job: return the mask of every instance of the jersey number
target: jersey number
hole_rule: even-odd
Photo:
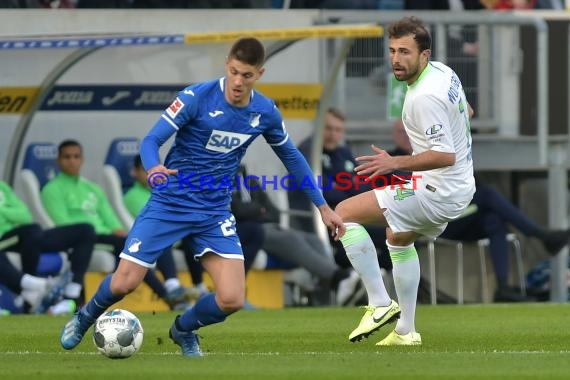
[[[220,227],[222,232],[224,236],[229,236],[234,235],[236,234],[235,223],[235,218],[233,215],[231,218],[227,219],[220,223]]]

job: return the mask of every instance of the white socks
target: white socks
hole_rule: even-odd
[[[30,275],[31,274],[23,274],[20,284],[23,290],[42,291],[46,288],[48,284],[47,279]]]
[[[81,284],[70,282],[65,286],[64,293],[64,298],[76,299],[80,297],[82,286]]]
[[[27,303],[33,307],[34,307],[40,303],[44,295],[43,291],[35,290],[23,289],[20,294],[21,298],[27,302]]]
[[[413,244],[406,246],[393,246],[386,242],[389,250],[393,265],[393,274],[396,292],[397,293],[399,305],[401,309],[401,316],[397,323],[395,330],[398,334],[404,335],[410,332],[415,332],[415,315],[417,299],[417,294],[420,278],[420,267],[416,249]]]
[[[181,287],[181,285],[180,281],[176,278],[172,278],[170,279],[169,279],[164,282],[164,286],[167,292],[170,292],[176,289]]]
[[[386,306],[390,304],[391,299],[386,290],[380,270],[375,247],[367,231],[362,225],[355,223],[345,223],[346,229],[346,233],[341,239],[347,255],[354,269],[360,276],[367,292],[369,305],[374,306]]]

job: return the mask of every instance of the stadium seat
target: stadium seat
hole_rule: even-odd
[[[130,229],[134,221],[133,218],[124,205],[123,196],[126,191],[134,184],[134,180],[131,174],[135,157],[139,154],[139,139],[132,137],[125,138],[117,138],[112,141],[106,156],[103,168],[103,186],[106,193],[113,208],[116,212],[120,220],[126,229]]]
[[[457,270],[456,268],[457,278],[457,301],[460,305],[464,303],[464,270],[463,266],[464,252],[464,242],[440,238],[427,240],[430,281],[430,298],[431,304],[437,304],[437,292],[435,260],[435,249],[436,243],[443,245],[455,247],[456,260]],[[489,239],[479,239],[477,243],[480,267],[481,285],[481,301],[485,303],[490,302],[488,295],[488,286],[489,282],[487,274],[486,256],[489,243]],[[517,274],[522,295],[526,297],[526,287],[521,245],[517,235],[509,232],[506,236],[506,241],[512,245],[512,251],[515,256],[517,270]]]
[[[34,220],[44,228],[53,228],[55,224],[45,209],[41,200],[41,189],[48,181],[56,176],[58,172],[57,159],[57,148],[54,144],[42,142],[40,143],[31,143],[26,150],[23,162],[22,170],[20,174],[24,197],[24,200],[30,209],[32,213]],[[110,273],[114,270],[116,262],[114,255],[109,252],[100,249],[96,249],[92,257],[88,270],[93,271]]]
[[[31,143],[27,148],[25,153],[22,170],[20,175],[23,189],[24,199],[31,211],[34,219],[37,222],[44,228],[52,228],[54,224],[43,206],[40,195],[41,188],[50,180],[58,174],[57,157],[57,147],[51,143]]]
[[[520,241],[518,237],[515,233],[510,233],[505,236],[507,241],[512,247],[512,251],[515,256],[517,275],[519,282],[519,286],[521,294],[524,298],[527,295],[526,288],[525,272],[524,267],[524,263],[522,255],[522,250]],[[489,247],[489,239],[482,239],[477,242],[478,246],[479,252],[480,257],[485,257],[487,248]]]

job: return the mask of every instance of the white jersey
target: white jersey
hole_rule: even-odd
[[[439,62],[429,62],[420,76],[413,84],[408,86],[403,107],[402,117],[405,128],[410,140],[414,155],[430,150],[455,154],[455,162],[453,166],[413,173],[418,176],[417,185],[417,190],[423,193],[430,200],[446,203],[469,202],[475,191],[475,183],[473,175],[473,166],[471,150],[471,137],[467,103],[460,80],[452,69]]]

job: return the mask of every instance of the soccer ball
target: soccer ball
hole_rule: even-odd
[[[138,352],[142,345],[143,341],[143,328],[138,318],[130,312],[122,309],[114,309],[103,314],[97,319],[94,326],[93,337],[94,342],[99,352],[108,357],[114,359],[127,358]]]

